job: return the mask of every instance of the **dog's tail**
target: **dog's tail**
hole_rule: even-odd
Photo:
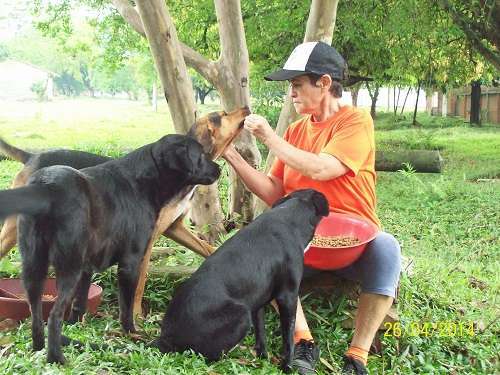
[[[0,191],[0,221],[11,215],[20,214],[32,215],[41,214],[48,212],[52,203],[55,199],[55,191],[48,185],[29,185],[24,187],[13,189]]]
[[[15,147],[11,145],[6,142],[1,138],[0,139],[0,152],[7,156],[8,157],[20,162],[24,164],[33,156],[33,154]]]

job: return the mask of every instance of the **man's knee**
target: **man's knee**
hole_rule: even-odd
[[[399,274],[401,267],[401,249],[399,244],[393,235],[385,232],[380,232],[374,240],[370,242],[367,246],[366,252],[369,257],[372,264],[377,265],[381,265],[382,267],[391,269]]]
[[[395,297],[401,268],[401,251],[398,241],[391,235],[381,231],[373,241],[369,243],[365,252],[362,266],[363,270],[362,289],[363,292],[378,294]]]

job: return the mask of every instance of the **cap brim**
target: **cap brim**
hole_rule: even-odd
[[[302,75],[306,74],[308,73],[304,71],[292,70],[288,70],[282,69],[280,70],[272,73],[265,76],[264,79],[268,81],[284,81],[289,80]]]

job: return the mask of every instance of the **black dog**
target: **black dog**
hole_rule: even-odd
[[[290,370],[293,351],[293,336],[298,292],[303,270],[303,252],[313,236],[316,227],[322,216],[328,215],[328,204],[323,194],[311,189],[295,192],[277,201],[271,210],[264,213],[226,242],[182,285],[175,292],[162,323],[161,336],[151,344],[164,352],[181,352],[187,349],[192,349],[210,360],[215,360],[239,343],[246,335],[253,321],[256,334],[256,350],[259,356],[266,357],[264,322],[264,307],[274,298],[279,306],[283,344],[282,369]]]
[[[20,251],[22,256],[23,280],[32,314],[32,330],[33,346],[36,351],[44,347],[44,339],[41,306],[41,295],[49,264],[53,265],[56,273],[58,297],[49,317],[48,328],[48,362],[65,362],[61,349],[61,330],[63,313],[74,296],[74,301],[69,321],[76,319],[86,311],[87,294],[93,270],[101,270],[118,263],[118,279],[120,294],[120,320],[124,331],[135,332],[132,310],[140,265],[161,209],[185,197],[195,184],[212,184],[218,177],[220,172],[217,164],[212,161],[198,142],[188,136],[170,135],[143,147],[121,158],[80,170],[65,166],[53,166],[41,169],[32,174],[25,187],[0,192],[0,219],[13,214],[19,214],[18,226]]]

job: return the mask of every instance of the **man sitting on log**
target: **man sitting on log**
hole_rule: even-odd
[[[249,189],[269,205],[283,196],[299,189],[312,188],[321,192],[328,198],[330,211],[359,216],[381,227],[375,211],[376,202],[375,191],[375,149],[373,121],[368,113],[353,107],[341,105],[342,83],[347,79],[347,66],[341,55],[332,47],[322,42],[309,42],[297,46],[282,69],[267,76],[267,80],[290,82],[289,94],[298,113],[306,116],[290,125],[282,139],[275,133],[265,118],[255,114],[247,116],[244,124],[246,129],[264,143],[277,158],[268,175],[256,170],[243,159],[233,147],[227,148],[224,157],[230,163]],[[393,302],[398,284],[401,265],[400,247],[393,235],[380,231],[375,239],[369,243],[363,255],[352,265],[335,272],[347,278],[360,281],[362,290],[359,301],[353,338],[344,358],[343,374],[366,374],[368,352],[377,331]],[[299,301],[296,317],[294,366],[302,374],[312,374],[319,356],[319,346],[313,339]],[[306,268],[304,277],[319,271]]]

